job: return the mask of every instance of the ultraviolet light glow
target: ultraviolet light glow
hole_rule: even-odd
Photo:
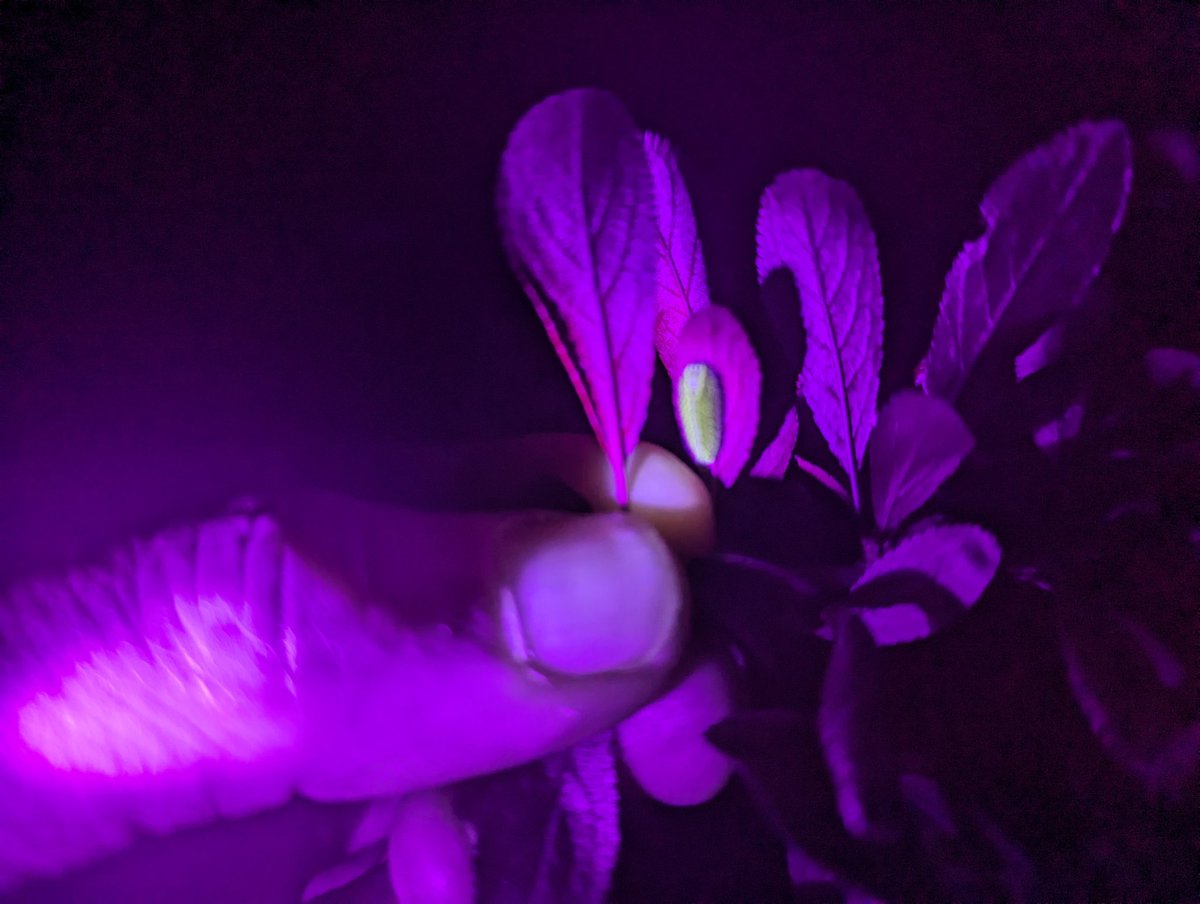
[[[237,606],[220,597],[192,601],[174,597],[178,625],[168,624],[161,640],[151,640],[141,649],[126,641],[115,648],[95,652],[67,675],[56,693],[41,692],[18,710],[19,733],[26,744],[57,768],[115,776],[161,772],[221,756],[248,762],[291,741],[288,721],[269,711],[264,691],[273,679],[269,666],[273,651],[254,630],[249,604]]]

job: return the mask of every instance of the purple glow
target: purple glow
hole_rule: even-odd
[[[757,358],[740,323],[724,307],[710,306],[694,315],[685,326],[675,351],[677,363],[683,368],[676,383],[675,402],[677,418],[692,455],[699,463],[710,465],[713,474],[728,487],[734,483],[747,463],[758,427],[761,375]],[[704,392],[689,392],[686,377],[697,364],[708,377],[703,382],[710,388]]]
[[[926,392],[953,401],[962,389],[973,365],[995,330],[1031,324],[1074,307],[1095,275],[1123,218],[1132,175],[1130,139],[1123,123],[1112,121],[1076,125],[1018,161],[990,187],[979,208],[988,227],[981,237],[966,244],[954,262],[947,279],[929,353],[919,369],[921,385]],[[1018,368],[1030,366],[1028,358]]]
[[[796,446],[799,430],[799,420],[797,410],[793,406],[788,411],[776,435],[764,450],[751,470],[751,476],[760,478],[779,479],[783,478],[792,459],[792,454]]]
[[[808,345],[797,389],[809,405],[815,421],[849,479],[852,503],[859,508],[858,473],[875,420],[882,357],[883,303],[875,235],[854,189],[815,170],[783,172],[764,192],[759,207],[757,267],[760,284],[775,270],[784,267],[792,273],[800,297],[801,311]]]
[[[666,370],[673,380],[677,378],[683,366],[677,359],[676,347],[681,333],[690,317],[710,304],[704,260],[689,196],[674,154],[668,142],[660,136],[647,132],[644,138],[647,157],[653,182],[656,207],[658,265],[656,279],[656,300],[655,343]]]
[[[913,391],[904,391],[892,397],[880,413],[878,423],[870,442],[871,493],[876,524],[885,529],[893,529],[924,504],[955,470],[974,446],[973,437],[962,419],[948,403]]]
[[[853,589],[858,589],[891,572],[916,571],[928,576],[954,595],[963,606],[969,608],[975,604],[993,578],[1001,558],[1000,546],[991,534],[976,525],[936,525],[914,532],[870,563]],[[862,620],[878,645],[905,643],[924,638],[936,627],[918,602],[899,598],[891,605],[861,610]]]
[[[26,744],[57,768],[113,775],[163,772],[223,755],[250,763],[267,752],[284,748],[293,740],[290,722],[265,707],[263,692],[272,680],[268,664],[274,654],[268,644],[257,635],[248,605],[235,606],[218,597],[191,602],[176,597],[173,605],[178,624],[168,623],[163,637],[148,641],[142,651],[126,640],[113,649],[98,650],[76,665],[54,693],[40,692],[18,710],[19,734]]]
[[[501,229],[511,261],[581,399],[590,422],[614,469],[617,502],[627,504],[625,462],[637,443],[649,403],[654,354],[654,307],[645,301],[653,296],[656,263],[654,197],[641,135],[618,100],[606,92],[583,89],[552,96],[529,111],[512,131],[502,159],[498,206]]]

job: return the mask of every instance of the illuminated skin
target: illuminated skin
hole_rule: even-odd
[[[611,511],[611,473],[596,444],[575,437],[524,440],[488,456],[516,482],[550,472],[607,514],[429,515],[329,496],[298,497],[131,543],[98,567],[11,587],[0,602],[0,728],[4,733],[0,772],[0,889],[71,868],[126,846],[135,837],[267,810],[298,794],[327,802],[396,796],[519,764],[573,744],[623,719],[655,695],[675,660],[686,599],[673,554],[701,553],[712,541],[711,503],[696,476],[664,451],[643,445],[634,453],[629,472],[632,514]],[[524,647],[515,650],[500,607],[506,592],[515,600]],[[554,550],[563,547],[570,572],[554,572]],[[564,600],[591,601],[563,618]],[[472,467],[470,456],[458,456],[454,468]]]

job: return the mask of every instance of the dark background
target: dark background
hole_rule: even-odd
[[[673,141],[693,197],[715,301],[739,305],[754,297],[754,223],[759,193],[781,169],[813,165],[856,186],[877,232],[887,306],[882,397],[907,382],[926,347],[945,273],[962,242],[979,231],[977,203],[987,185],[1019,155],[1079,118],[1122,117],[1133,131],[1138,182],[1111,268],[1115,289],[1139,317],[1129,343],[1177,339],[1181,312],[1196,322],[1195,267],[1198,245],[1195,193],[1180,179],[1164,194],[1143,176],[1165,168],[1145,138],[1164,126],[1196,132],[1200,107],[1200,13],[1192,3],[911,4],[823,3],[164,3],[0,3],[0,580],[77,560],[121,536],[208,508],[235,494],[299,482],[383,492],[403,479],[385,467],[389,443],[587,428],[567,380],[501,255],[492,207],[496,168],[509,128],[540,98],[571,86],[594,85],[620,94],[638,122]],[[211,900],[240,868],[268,882],[273,865],[243,853],[244,864],[194,879]],[[648,436],[666,439],[673,429],[660,385]],[[737,866],[693,856],[661,870],[728,872]],[[293,825],[311,848],[320,819],[303,813]],[[112,871],[92,877],[94,894]]]

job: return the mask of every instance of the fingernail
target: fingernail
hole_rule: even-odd
[[[567,675],[586,675],[663,665],[673,654],[683,607],[683,583],[676,564],[663,540],[647,523],[622,513],[556,519],[540,524],[522,535],[512,547],[511,569],[500,593],[500,610],[508,649],[515,659],[545,671]]]

